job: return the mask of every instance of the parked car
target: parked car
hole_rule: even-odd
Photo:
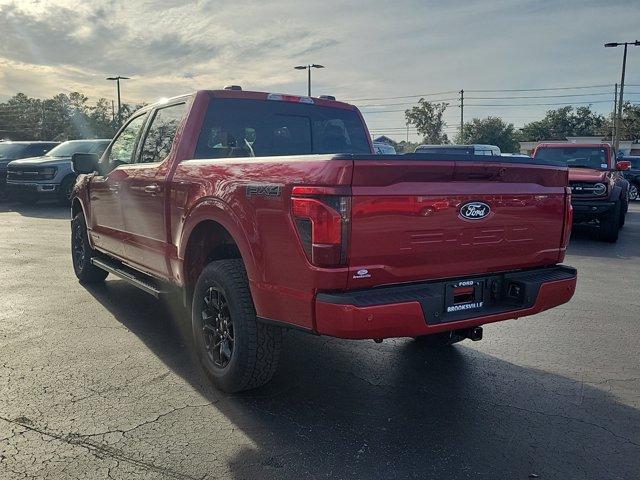
[[[95,140],[73,140],[62,143],[41,156],[12,161],[7,168],[7,188],[9,195],[26,203],[32,203],[43,197],[56,197],[60,204],[65,205],[69,203],[70,196],[77,174],[73,171],[71,158],[74,153],[91,153],[101,155],[109,143],[109,139],[97,139]]]
[[[639,197],[638,190],[640,187],[640,156],[628,156],[626,157],[619,157],[618,160],[624,161],[628,161],[630,164],[630,169],[622,172],[624,176],[630,183],[629,188],[629,201],[637,201]]]
[[[6,175],[8,163],[14,160],[24,158],[41,156],[59,144],[59,142],[39,141],[2,141],[0,144],[0,198],[5,198],[6,194]]]
[[[202,91],[145,107],[132,115],[99,160],[97,155],[77,154],[72,158],[79,177],[72,196],[72,261],[77,278],[84,283],[103,281],[109,272],[156,296],[178,288],[191,315],[194,345],[205,370],[220,389],[234,392],[265,384],[276,370],[282,339],[282,327],[348,339],[382,339],[390,337],[414,337],[422,345],[447,345],[466,338],[480,340],[483,324],[535,314],[568,301],[575,291],[576,269],[562,265],[571,229],[567,167],[552,167],[538,160],[500,157],[494,164],[473,155],[443,156],[438,164],[414,154],[393,157],[375,155],[361,113],[352,105],[326,99],[234,90]]]
[[[629,169],[630,162],[622,160],[616,162],[612,147],[608,144],[589,144],[555,143],[555,144],[539,144],[534,151],[533,158],[543,162],[564,162],[569,168],[569,181],[572,193],[573,223],[593,223],[599,226],[599,235],[602,240],[609,242],[617,242],[620,229],[623,225],[628,207],[629,189],[630,184],[623,176],[622,172]]]
[[[383,142],[373,142],[374,153],[382,155],[385,154],[389,154],[394,155],[397,153],[394,147],[393,146]]]
[[[415,153],[426,153],[449,154],[487,155],[491,155],[500,156],[501,154],[499,147],[492,145],[472,144],[474,145],[448,145],[421,145],[416,148]]]

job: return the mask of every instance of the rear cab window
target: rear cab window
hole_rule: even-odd
[[[312,104],[281,101],[243,99],[213,98],[210,103],[196,149],[195,158],[212,158],[255,157],[334,153],[371,154],[371,150],[364,125],[356,110],[320,106]]]

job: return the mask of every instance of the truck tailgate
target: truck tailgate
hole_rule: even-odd
[[[560,257],[566,204],[567,169],[551,166],[506,162],[494,157],[481,160],[425,160],[423,154],[392,159],[369,157],[354,160],[351,225],[349,255],[349,289],[362,288],[370,286],[465,276],[556,264]]]

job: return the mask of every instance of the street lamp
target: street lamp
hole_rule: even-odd
[[[308,95],[310,98],[311,94],[311,69],[314,68],[326,68],[322,65],[316,64],[308,64],[310,65],[305,65],[295,66],[294,69],[299,70],[308,70]]]
[[[614,121],[615,127],[614,149],[617,155],[619,147],[620,137],[620,133],[622,118],[622,112],[624,88],[627,53],[627,45],[640,46],[640,41],[637,40],[633,42],[623,42],[619,43],[615,42],[605,43],[603,46],[609,48],[624,45],[623,61],[622,68],[620,92],[618,103],[618,110],[617,115]]]
[[[125,80],[130,79],[129,77],[119,76],[120,75],[113,77],[107,77],[106,79],[110,81],[116,81],[117,87],[117,99],[118,107],[117,114],[118,124],[120,127],[121,123],[121,103],[120,84],[120,80]]]

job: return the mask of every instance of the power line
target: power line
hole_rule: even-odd
[[[609,84],[603,84],[601,85],[571,86],[563,87],[534,88],[524,89],[471,89],[465,90],[466,92],[479,93],[490,93],[513,92],[528,92],[551,91],[577,90],[582,89],[605,88],[609,88],[613,86]],[[449,91],[437,92],[432,93],[408,95],[402,96],[369,98],[349,99],[343,100],[346,102],[371,101],[388,100],[422,97],[436,96],[453,93],[459,93],[459,90],[453,90]],[[640,85],[626,85],[629,86],[640,86]]]
[[[548,91],[566,90],[583,89],[599,88],[612,87],[608,84],[603,85],[594,85],[584,86],[564,87],[543,88],[525,89],[470,89],[466,91],[470,92],[479,93],[481,92],[486,93],[509,92],[525,92]]]
[[[405,105],[415,105],[415,102],[402,102],[400,103],[377,104],[358,105],[359,108],[380,107],[394,106]],[[445,98],[441,99],[438,99],[430,100],[430,102],[438,102],[455,101],[459,99],[457,98]]]
[[[594,101],[575,102],[547,103],[531,103],[509,104],[465,104],[465,106],[480,107],[515,107],[538,106],[558,106],[562,105],[566,106],[575,105],[589,105],[599,103],[611,103],[611,100],[598,100]]]
[[[528,99],[549,98],[572,97],[598,96],[605,95],[610,96],[612,92],[596,92],[598,93],[575,94],[546,95],[535,96],[512,96],[490,97],[466,97],[469,99],[474,99],[472,100],[481,99],[485,100],[488,99],[496,100],[505,99]],[[633,93],[628,93],[631,95],[636,95],[640,93],[635,92]]]
[[[436,96],[448,94],[453,93],[458,93],[454,90],[452,91],[448,91],[432,93],[411,95],[404,96],[388,97],[369,98],[351,99],[343,100],[346,102],[371,101],[400,99],[407,98],[421,97]]]

